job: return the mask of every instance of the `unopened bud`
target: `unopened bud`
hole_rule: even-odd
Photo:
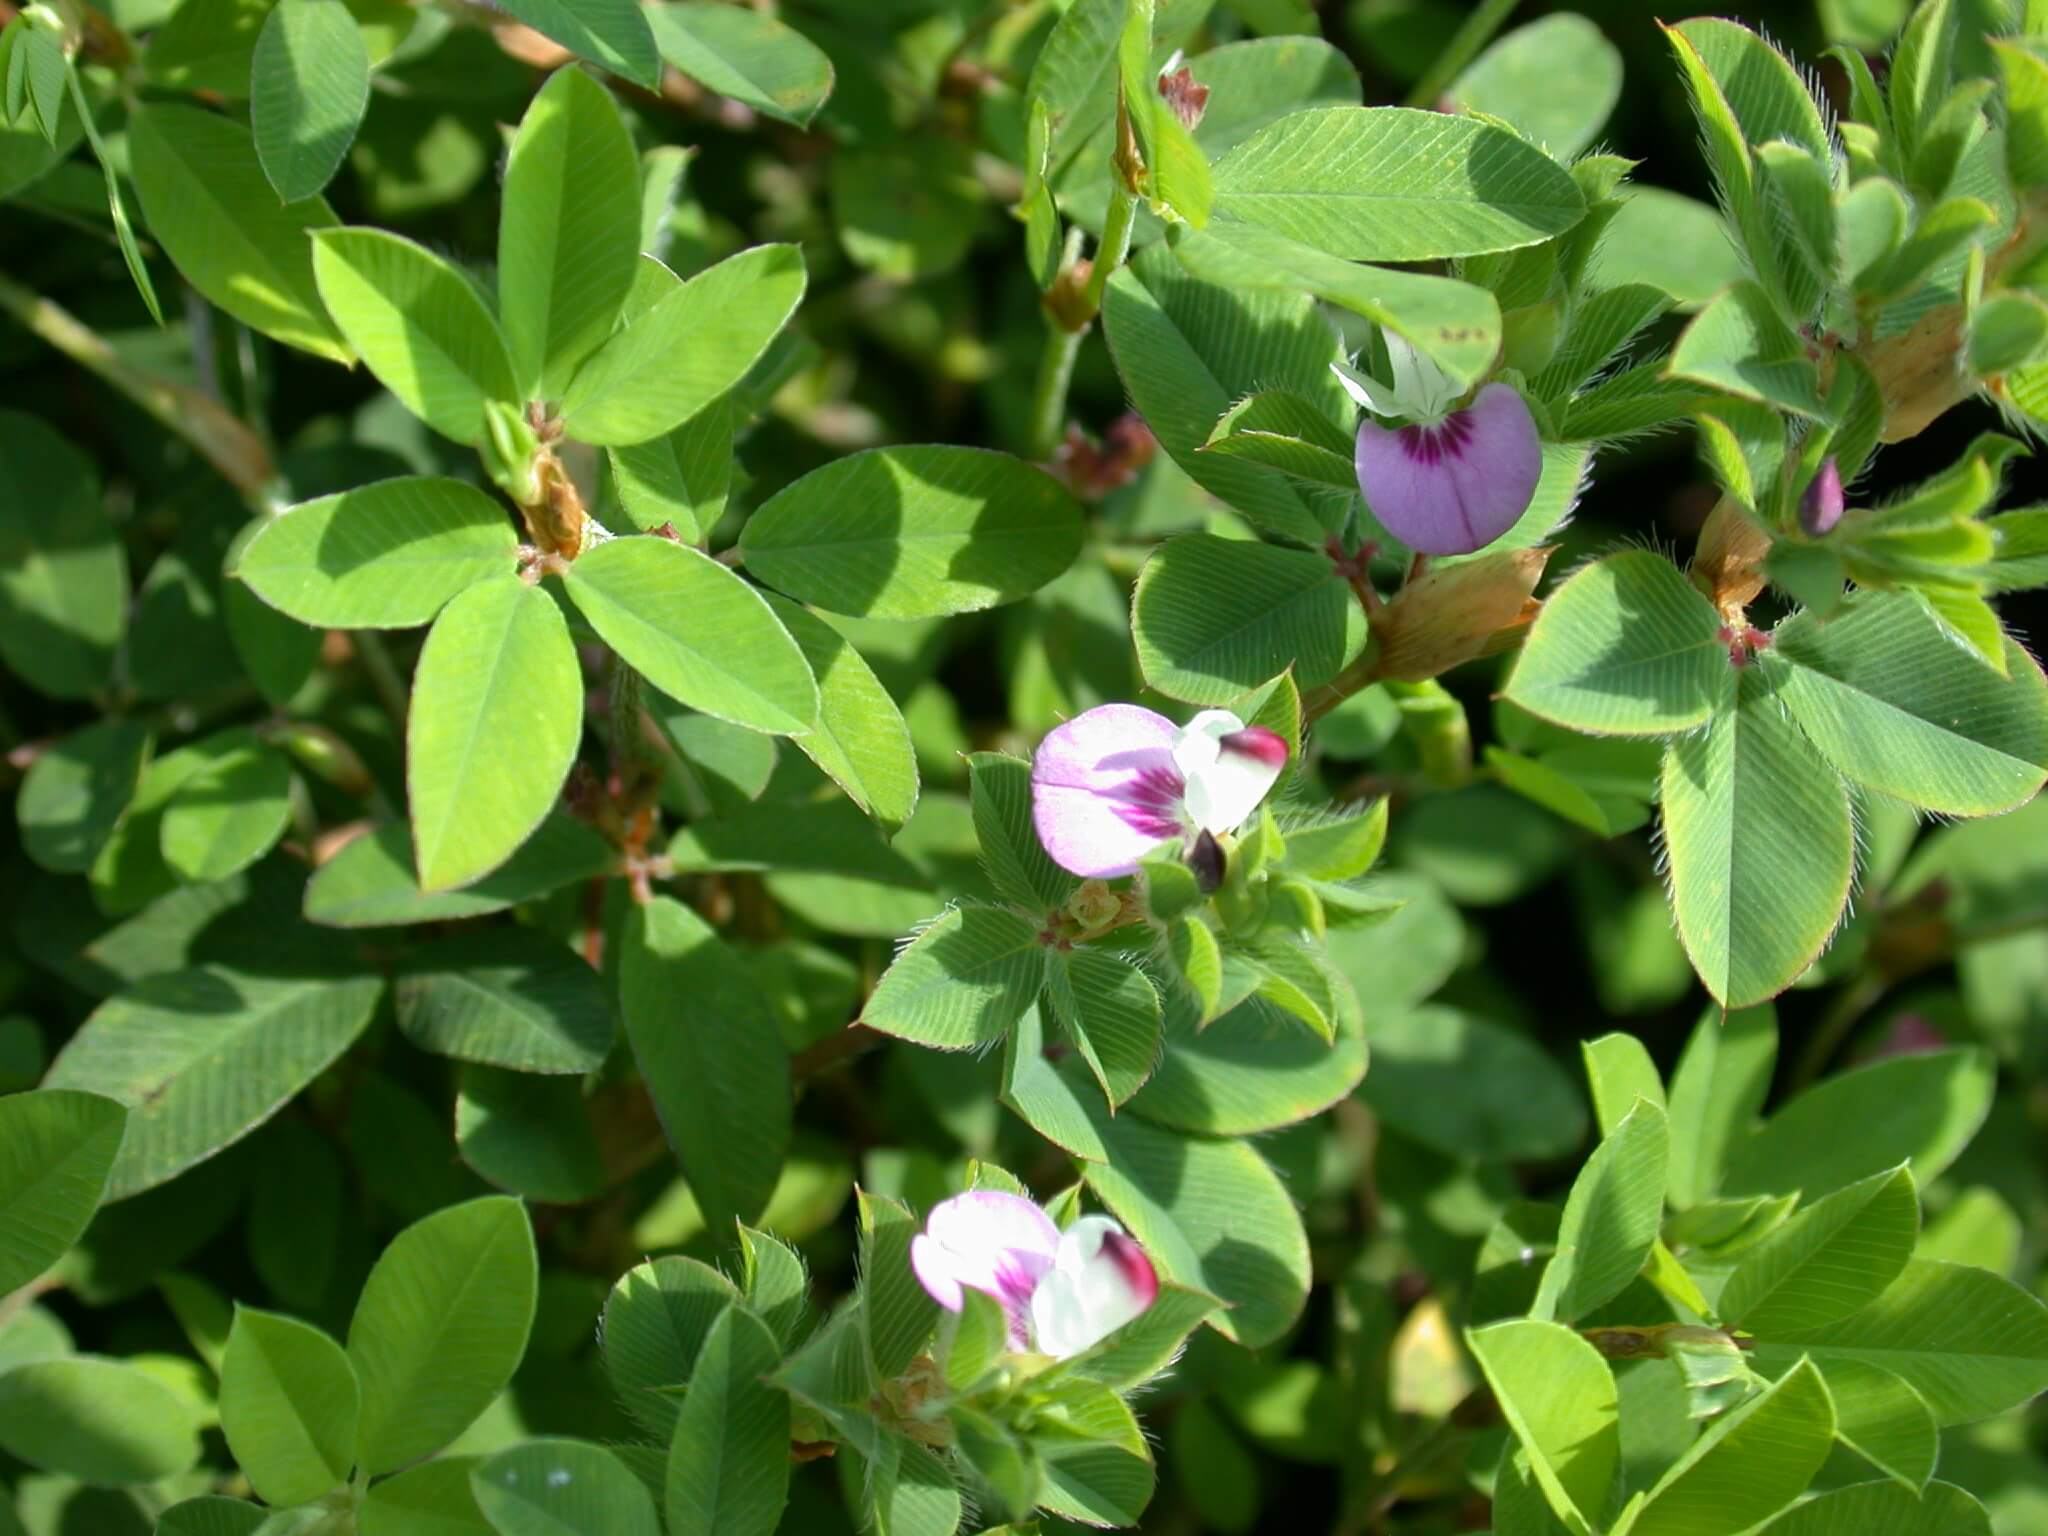
[[[1090,879],[1082,882],[1066,902],[1066,913],[1084,929],[1093,930],[1107,926],[1118,917],[1122,904],[1118,894],[1111,891],[1104,880]]]
[[[1823,537],[1835,528],[1843,516],[1845,505],[1845,494],[1836,460],[1831,456],[1826,458],[1802,495],[1798,511],[1799,524],[1809,537]]]
[[[1187,863],[1196,875],[1202,890],[1207,893],[1213,893],[1222,885],[1226,871],[1226,857],[1221,845],[1211,833],[1204,829],[1194,841],[1187,854]]]

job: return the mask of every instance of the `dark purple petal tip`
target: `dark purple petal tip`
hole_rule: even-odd
[[[1418,552],[1436,555],[1466,554],[1492,543],[1510,530],[1529,507],[1542,471],[1541,445],[1529,407],[1511,385],[1496,383],[1485,386],[1470,405],[1435,423],[1387,429],[1368,417],[1360,422],[1354,464],[1360,487],[1374,515],[1388,531]]]

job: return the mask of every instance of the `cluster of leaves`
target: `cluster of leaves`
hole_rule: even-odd
[[[2048,6],[1989,0],[1823,6],[1835,35],[1892,57],[1836,50],[1846,117],[1765,37],[1726,20],[1682,21],[1661,41],[1696,110],[1719,209],[1633,182],[1634,162],[1594,147],[1621,91],[1622,55],[1590,20],[1479,5],[1387,107],[1293,0],[812,0],[781,13],[718,1],[519,0],[488,13],[360,0],[48,0],[0,31],[0,199],[68,234],[28,262],[59,292],[76,249],[97,259],[71,308],[0,275],[9,363],[54,347],[92,408],[0,410],[0,734],[16,777],[0,1067],[0,1532],[415,1536],[1030,1532],[1140,1523],[1163,1483],[1131,1397],[1159,1406],[1183,1515],[1221,1532],[1257,1524],[1265,1458],[1328,1467],[1338,1531],[1480,1522],[1517,1536],[2008,1536],[2032,1517],[2016,1410],[2048,1386],[2048,1306],[2009,1277],[2038,1259],[2039,1152],[2017,1103],[2046,1069],[2048,681],[1991,601],[2048,583],[2048,512],[1999,506],[2021,439],[1994,433],[1883,497],[1879,454],[1976,396],[2048,432]],[[1138,695],[1170,712],[1223,707],[1287,743],[1289,770],[1207,882],[1169,845],[1126,880],[1081,882],[1049,861],[1032,827],[1029,747],[1061,717]],[[1505,380],[1537,420],[1543,475],[1518,525],[1474,555],[1424,560],[1383,528],[1355,478],[1355,407],[1332,369],[1393,336],[1463,389]],[[1017,1353],[992,1298],[942,1314],[908,1264],[922,1209],[963,1188],[1042,1193],[1062,1223],[1098,1204],[1144,1245],[1163,1287],[1140,1318],[1068,1360]],[[1532,1005],[1461,913],[1533,893],[1570,855],[1579,926],[1607,1012],[1690,1014],[1693,976],[1714,998],[1665,1076],[1635,1034],[1584,1046],[1591,1102],[1530,1036],[1539,1009],[1584,1016],[1553,962]],[[1691,563],[1601,543],[1538,604],[1535,595],[1595,474],[1694,426],[1718,497]],[[1910,1026],[1962,1039],[1824,1077],[1848,1031],[1898,983],[1954,964]],[[1774,1106],[1778,996],[1841,983]],[[1508,654],[1482,760],[1452,671]],[[1068,433],[1082,400],[1123,398],[1143,421]],[[1658,818],[1669,898],[1621,839]],[[910,366],[902,397],[861,377],[876,350]],[[1853,487],[1846,513],[1812,514],[1826,473]],[[929,429],[970,388],[984,419]]]

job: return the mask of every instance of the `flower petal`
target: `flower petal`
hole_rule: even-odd
[[[1262,727],[1246,727],[1236,715],[1219,709],[1199,713],[1175,737],[1174,760],[1185,782],[1185,805],[1195,827],[1218,835],[1232,830],[1247,820],[1269,791],[1288,759],[1286,743],[1275,733]]]
[[[971,1287],[997,1298],[1010,1318],[1013,1347],[1027,1348],[1026,1326],[1031,1298],[1054,1261],[1060,1240],[1059,1230],[1045,1212],[1028,1198],[995,1191],[974,1191],[943,1201],[928,1214],[925,1231],[912,1239],[910,1261],[920,1284],[944,1309],[958,1312],[964,1304],[962,1287]]]
[[[1176,728],[1166,717],[1135,706],[1112,704],[1089,710],[1048,733],[1034,757],[1032,773],[1035,830],[1050,857],[1063,868],[1085,878],[1109,878],[1134,872],[1140,859],[1161,842],[1183,834],[1183,780],[1172,759]]]
[[[1472,404],[1435,425],[1388,429],[1368,420],[1359,424],[1355,459],[1360,488],[1376,518],[1393,534],[1418,552],[1442,555],[1469,553],[1491,543],[1510,530],[1531,502],[1542,469],[1541,447],[1528,406],[1511,386],[1495,382],[1482,389]]]
[[[1085,1350],[1144,1312],[1158,1295],[1158,1275],[1141,1247],[1111,1218],[1090,1215],[1077,1221],[1062,1234],[1053,1267],[1040,1283],[1031,1301],[1032,1334],[1038,1351],[1063,1359]]]

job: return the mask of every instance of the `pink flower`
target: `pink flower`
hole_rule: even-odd
[[[1451,409],[1460,392],[1436,365],[1391,331],[1384,334],[1394,381],[1389,384],[1336,364],[1333,369],[1363,411],[1355,444],[1355,470],[1361,491],[1373,514],[1388,531],[1418,552],[1439,555],[1467,554],[1490,544],[1510,530],[1529,507],[1542,471],[1541,446],[1530,409],[1513,387],[1502,382],[1485,385],[1464,409]],[[1375,417],[1406,420],[1403,425],[1383,426]]]
[[[1048,733],[1034,758],[1032,776],[1035,828],[1046,851],[1060,867],[1085,878],[1110,878],[1135,872],[1140,860],[1168,840],[1228,833],[1247,819],[1272,787],[1288,757],[1286,742],[1270,729],[1246,726],[1236,715],[1220,710],[1203,711],[1183,727],[1148,709],[1113,703],[1089,710]]]
[[[1143,1312],[1158,1294],[1158,1277],[1142,1248],[1114,1221],[1104,1216],[1083,1217],[1062,1233],[1045,1211],[1029,1199],[992,1190],[955,1195],[932,1209],[924,1232],[913,1239],[909,1257],[919,1282],[942,1307],[958,1313],[964,1305],[964,1288],[979,1290],[997,1299],[1008,1318],[1011,1348],[1064,1358],[1082,1352]]]

